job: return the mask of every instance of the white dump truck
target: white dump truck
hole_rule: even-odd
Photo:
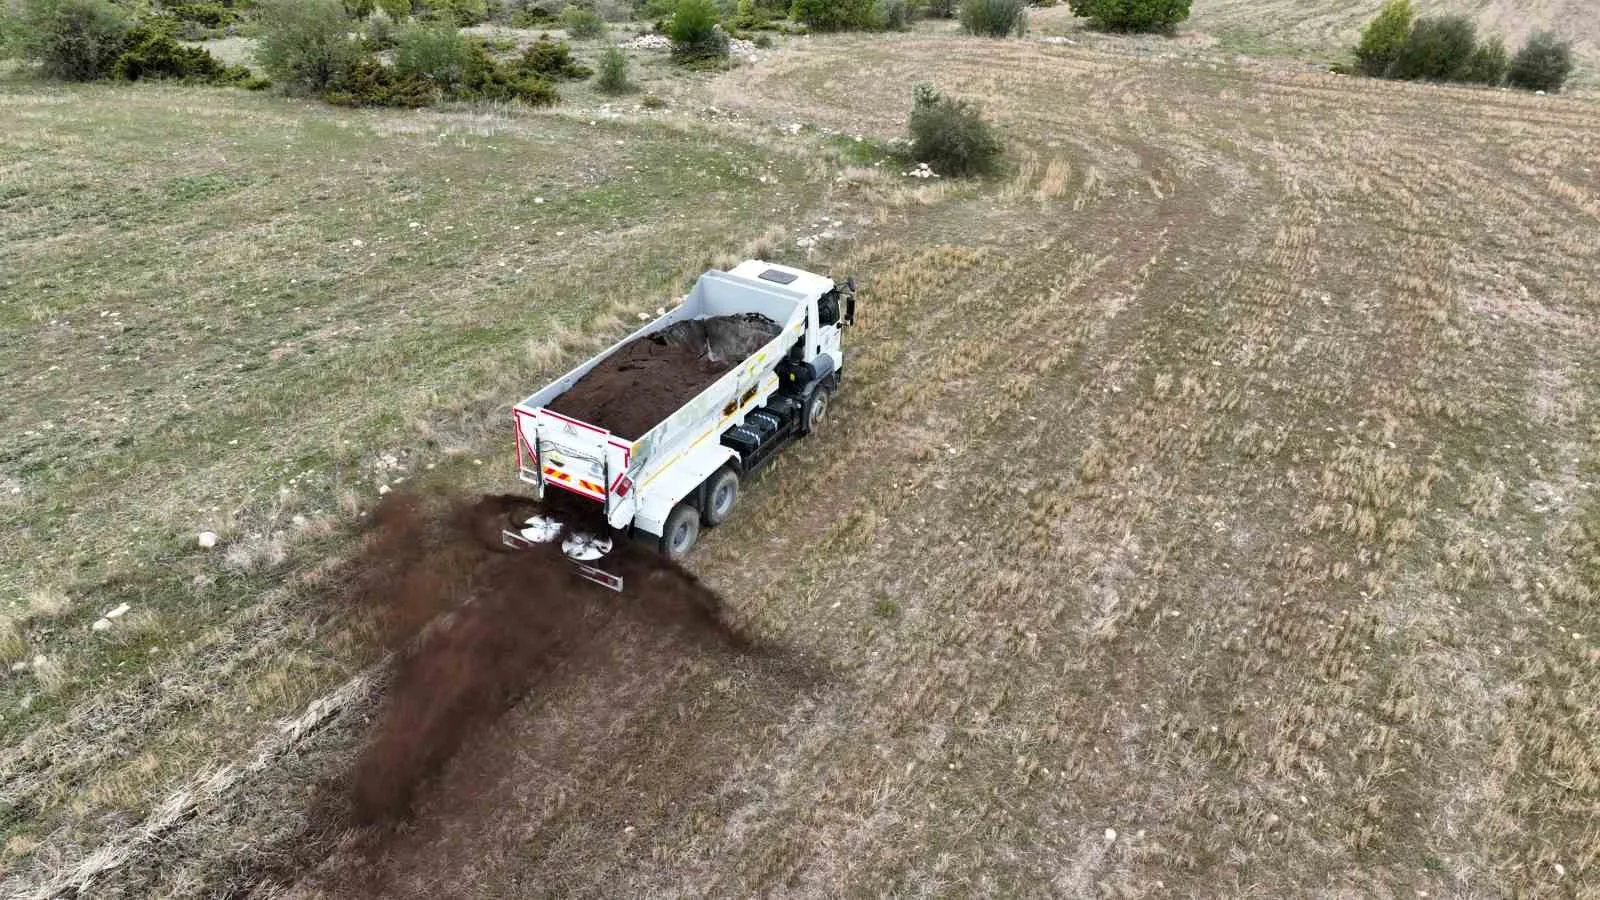
[[[840,332],[855,319],[854,283],[754,259],[726,271],[706,271],[679,304],[514,406],[518,474],[543,500],[551,487],[589,500],[601,509],[612,533],[598,534],[565,526],[549,509],[506,527],[501,539],[512,548],[557,540],[585,578],[619,591],[623,579],[604,570],[614,540],[633,535],[657,542],[661,553],[675,560],[687,555],[703,526],[717,526],[729,517],[739,496],[740,483],[790,441],[819,427],[845,371]]]

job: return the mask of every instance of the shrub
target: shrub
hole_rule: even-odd
[[[394,22],[402,22],[412,15],[412,0],[377,0],[377,6]]]
[[[559,95],[552,83],[545,78],[517,67],[502,66],[492,58],[479,43],[468,44],[464,79],[454,95],[461,99],[480,99],[504,102],[519,101],[532,106],[546,106],[559,102]]]
[[[242,67],[228,67],[202,48],[183,45],[164,32],[137,29],[128,49],[120,55],[113,67],[112,76],[121,80],[161,79],[166,78],[199,81],[215,84],[243,83],[251,78],[249,70]]]
[[[975,106],[968,101],[941,96],[931,85],[923,83],[915,86],[913,107],[910,117],[911,152],[916,161],[928,163],[938,174],[958,177],[994,171],[1002,150],[1001,142]]]
[[[398,31],[392,18],[381,7],[367,18],[362,33],[362,43],[364,48],[374,52],[392,49],[397,45]]]
[[[467,27],[484,21],[487,17],[488,9],[486,0],[425,0],[434,17],[452,21],[460,27]]]
[[[619,47],[613,46],[607,48],[600,61],[599,72],[596,85],[601,92],[614,95],[629,92],[633,87],[629,78],[629,65],[627,57]]]
[[[444,92],[452,92],[465,76],[467,49],[466,42],[454,25],[446,22],[412,24],[401,28],[395,42],[394,69],[398,75],[421,80]]]
[[[1509,56],[1502,39],[1497,36],[1478,45],[1471,57],[1464,78],[1469,81],[1493,86],[1498,85],[1504,80],[1510,64]]]
[[[584,40],[604,38],[608,32],[607,24],[601,15],[592,8],[570,4],[563,9],[560,18],[561,27],[566,30],[571,37]]]
[[[813,31],[828,32],[871,28],[875,26],[873,0],[794,0],[790,10],[790,16]]]
[[[291,93],[324,94],[338,81],[360,87],[376,76],[365,70],[358,79],[349,71],[359,55],[349,36],[349,24],[339,0],[264,0],[259,9],[260,35],[255,58],[273,79]]]
[[[348,61],[338,76],[330,83],[323,96],[327,102],[337,105],[360,107],[389,107],[416,108],[432,105],[437,95],[434,87],[424,80],[403,74],[384,65],[371,55],[360,55]]]
[[[717,26],[718,12],[712,0],[679,0],[668,25],[667,32],[672,42],[671,54],[674,62],[693,65],[715,64],[727,59],[729,52],[727,35]]]
[[[1379,13],[1363,30],[1355,52],[1359,69],[1364,74],[1375,77],[1383,75],[1399,54],[1412,25],[1415,16],[1411,0],[1388,0]]]
[[[106,77],[125,48],[129,37],[130,21],[122,8],[104,0],[25,0],[16,21],[13,41],[18,55],[39,62],[45,75],[72,81],[88,81]]]
[[[665,100],[658,96],[653,94],[645,94],[640,101],[640,105],[647,109],[665,109],[667,105]]]
[[[1026,0],[963,0],[960,11],[960,20],[963,30],[973,35],[1002,38],[1014,33],[1020,37],[1026,33],[1027,23]]]
[[[1069,8],[1075,17],[1088,19],[1093,27],[1106,30],[1146,32],[1168,30],[1189,16],[1192,0],[1068,0]]]
[[[1511,62],[1506,79],[1512,86],[1529,90],[1541,90],[1551,93],[1559,92],[1573,69],[1570,44],[1560,41],[1552,32],[1540,32],[1532,36]]]
[[[1386,73],[1391,77],[1403,79],[1463,80],[1468,73],[1476,48],[1476,35],[1473,21],[1461,14],[1421,18],[1416,21]]]
[[[774,47],[774,42],[771,36],[765,33],[761,33],[756,35],[753,41],[754,46],[760,49],[770,49]]]
[[[180,21],[193,23],[208,29],[218,29],[237,22],[238,16],[234,10],[217,3],[194,3],[166,7],[167,11]]]
[[[592,70],[572,59],[569,46],[565,41],[552,41],[542,35],[539,40],[529,47],[517,63],[518,71],[552,80],[581,80],[593,74]]]
[[[873,10],[873,18],[877,27],[887,30],[898,31],[905,30],[909,24],[911,13],[907,0],[877,0]]]

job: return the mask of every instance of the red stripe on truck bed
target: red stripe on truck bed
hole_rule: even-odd
[[[605,435],[609,435],[609,431],[554,412],[546,408],[541,408],[538,414],[550,416],[565,422]]]

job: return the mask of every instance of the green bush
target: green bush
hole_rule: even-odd
[[[1409,80],[1421,79],[1438,80],[1465,80],[1477,47],[1475,25],[1463,14],[1421,18],[1416,21],[1386,73],[1390,77]]]
[[[504,102],[518,101],[533,106],[546,106],[559,102],[559,95],[551,82],[537,74],[523,70],[520,66],[503,66],[491,57],[482,45],[472,42],[468,47],[464,79],[454,95],[460,99],[477,99]]]
[[[433,17],[454,22],[457,26],[466,27],[485,21],[488,13],[487,0],[425,0]]]
[[[793,0],[790,10],[790,17],[814,31],[827,32],[876,28],[873,0]]]
[[[466,41],[454,25],[448,22],[414,23],[403,27],[397,35],[394,56],[394,69],[399,76],[421,80],[446,93],[454,91],[464,78],[468,51]]]
[[[120,80],[163,79],[178,79],[218,84],[241,84],[251,79],[250,71],[242,67],[231,67],[224,64],[204,49],[180,44],[165,32],[136,29],[128,49],[120,55],[112,69],[112,76]]]
[[[640,98],[640,105],[647,109],[661,109],[666,108],[667,104],[664,99],[654,94],[647,94]]]
[[[181,21],[193,23],[205,28],[214,29],[223,28],[238,21],[238,15],[235,10],[216,3],[193,3],[166,7],[166,11]]]
[[[955,16],[958,8],[957,0],[927,0],[924,9],[927,17],[947,19]]]
[[[1027,26],[1027,15],[1026,0],[963,0],[960,11],[960,20],[963,30],[974,35],[1001,38],[1014,34],[1020,37],[1026,34]]]
[[[521,72],[551,80],[579,80],[587,78],[593,74],[593,70],[572,59],[569,45],[564,41],[550,41],[547,36],[541,36],[539,40],[527,48],[517,64],[517,69]]]
[[[1375,77],[1384,75],[1397,57],[1411,29],[1415,15],[1411,0],[1387,0],[1377,16],[1364,28],[1355,51],[1358,67],[1363,74]]]
[[[366,19],[361,32],[362,48],[373,52],[389,50],[396,46],[399,32],[392,18],[380,7]]]
[[[666,30],[672,42],[671,55],[674,62],[689,65],[715,65],[727,59],[729,54],[728,36],[717,26],[719,13],[712,0],[679,0]]]
[[[377,6],[395,23],[403,22],[412,15],[413,6],[411,0],[377,0]]]
[[[73,81],[89,81],[107,77],[127,44],[132,23],[124,9],[106,0],[24,0],[14,23],[11,43],[17,56],[38,62],[47,76]]]
[[[583,40],[604,38],[608,32],[608,27],[602,16],[591,7],[569,4],[563,10],[559,18],[561,26],[571,37]]]
[[[1464,78],[1469,81],[1494,86],[1503,82],[1510,65],[1510,58],[1502,39],[1497,36],[1480,44],[1471,56]]]
[[[1087,18],[1093,27],[1105,30],[1147,32],[1168,30],[1189,16],[1192,0],[1067,0],[1074,17]]]
[[[896,31],[902,31],[908,27],[911,17],[911,9],[908,0],[876,0],[873,11],[873,18],[877,27],[887,30]]]
[[[912,155],[916,161],[927,163],[937,174],[959,177],[993,172],[997,165],[1003,148],[1001,142],[975,106],[968,101],[941,96],[931,85],[920,83],[914,89],[914,103],[909,122]]]
[[[363,87],[376,76],[369,68],[358,75],[350,71],[360,54],[349,37],[350,24],[339,0],[263,0],[257,12],[261,31],[254,58],[273,79],[292,94],[325,94],[337,83],[344,82],[346,86]],[[354,91],[344,90],[345,94],[355,95]]]
[[[1573,67],[1570,44],[1560,41],[1552,32],[1541,32],[1532,36],[1511,62],[1506,81],[1511,85],[1522,89],[1555,93],[1561,90]]]
[[[341,72],[328,86],[323,95],[324,99],[331,104],[358,107],[385,107],[418,108],[431,105],[438,96],[433,86],[421,79],[402,74],[384,65],[371,55],[360,55],[348,61]]]
[[[626,93],[633,89],[629,76],[629,65],[627,57],[619,47],[612,46],[607,48],[600,61],[599,76],[596,81],[596,86],[601,92],[614,95]]]

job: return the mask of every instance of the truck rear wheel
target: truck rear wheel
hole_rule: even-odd
[[[689,503],[680,503],[667,518],[660,541],[660,550],[663,555],[674,561],[679,561],[685,558],[696,542],[700,528],[701,512]]]
[[[740,487],[738,475],[731,469],[724,467],[713,474],[706,484],[702,523],[708,527],[714,527],[723,523],[730,515],[737,501]]]

